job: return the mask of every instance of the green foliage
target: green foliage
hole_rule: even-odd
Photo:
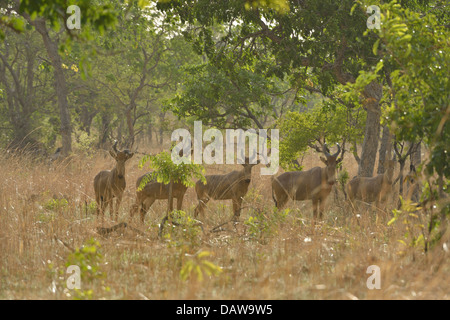
[[[97,205],[96,201],[94,200],[93,200],[88,203],[87,202],[84,204],[82,209],[83,211],[82,213],[86,215],[92,215],[96,213]]]
[[[76,265],[80,268],[81,284],[81,289],[73,289],[73,298],[77,300],[81,299],[85,300],[94,299],[95,295],[93,289],[89,289],[89,286],[93,285],[97,280],[103,282],[107,275],[101,270],[101,265],[103,261],[103,256],[100,252],[101,247],[99,242],[93,238],[91,238],[85,242],[83,246],[77,249],[66,258],[66,268],[72,265]],[[103,290],[108,293],[109,287],[102,286]]]
[[[292,161],[298,158],[301,153],[306,151],[309,146],[313,145],[317,141],[326,142],[330,145],[344,141],[361,142],[364,122],[363,115],[358,109],[349,108],[341,104],[334,104],[330,101],[324,100],[310,110],[303,112],[288,112],[284,117],[279,119],[278,124],[280,131],[280,162],[283,167],[287,169],[293,169],[290,165]]]
[[[404,238],[397,240],[404,245],[413,248],[421,246],[425,249],[425,245],[426,241],[425,236],[425,227],[424,220],[422,211],[421,213],[422,208],[417,205],[409,200],[404,200],[400,195],[401,207],[399,210],[395,209],[392,211],[394,216],[388,223],[388,225],[392,225],[398,221],[402,224],[405,229]],[[398,253],[404,253],[403,251]]]
[[[360,70],[370,69],[373,62],[372,44],[375,38],[370,36],[363,39],[361,35],[367,29],[365,12],[359,10],[350,17],[350,11],[354,1],[342,1],[338,3],[329,0],[296,2],[290,1],[286,5],[287,11],[281,12],[268,1],[234,2],[213,2],[201,0],[194,3],[187,1],[158,2],[157,7],[169,15],[169,21],[187,23],[192,27],[183,32],[186,39],[191,42],[198,53],[208,57],[208,68],[201,68],[192,78],[192,82],[175,102],[173,110],[180,116],[193,116],[207,120],[221,128],[225,125],[247,127],[251,121],[261,124],[271,116],[273,120],[278,116],[274,101],[278,98],[285,98],[284,94],[291,89],[294,94],[293,102],[297,102],[302,99],[303,89],[312,90],[326,96],[335,91],[337,82],[356,76]],[[275,78],[288,87],[282,91]],[[338,70],[347,77],[337,77]],[[342,44],[342,48],[338,48],[337,43]],[[282,7],[281,1],[276,1]]]
[[[345,92],[342,95],[344,100],[352,103],[356,103],[358,102],[366,87],[371,83],[375,81],[379,80],[380,76],[378,74],[382,69],[384,65],[382,59],[376,64],[378,65],[373,66],[368,70],[360,70],[359,74],[354,83],[347,83],[344,87]],[[375,49],[378,45],[378,40],[373,44]]]
[[[347,183],[349,179],[349,174],[347,170],[346,169],[342,169],[344,170],[339,171],[337,177],[337,179],[339,183],[341,186],[345,186]]]
[[[156,124],[164,131],[169,124],[158,116],[163,112],[161,107],[167,105],[166,101],[172,99],[178,87],[183,81],[183,66],[199,60],[190,47],[178,33],[175,27],[164,23],[162,13],[152,7],[140,8],[134,0],[127,11],[118,13],[118,22],[115,30],[107,30],[105,35],[96,39],[96,45],[112,54],[99,56],[92,70],[92,77],[98,80],[99,90],[104,90],[111,94],[102,97],[105,106],[99,110],[104,117],[108,114],[117,115],[115,127],[121,123],[127,130],[124,138],[131,144],[136,132],[142,130],[145,134]],[[125,116],[127,122],[123,121]]]
[[[63,199],[51,199],[49,200],[43,205],[44,209],[51,211],[58,211],[63,210],[68,208],[68,202],[66,199],[62,198]]]
[[[105,1],[81,0],[73,1],[69,3],[65,0],[20,0],[20,11],[28,13],[33,20],[37,17],[43,17],[49,21],[55,31],[59,31],[62,23],[66,24],[66,20],[72,15],[66,13],[67,7],[72,4],[76,5],[80,8],[81,16],[81,30],[87,30],[81,33],[78,37],[88,38],[92,37],[89,26],[98,31],[103,32],[106,28],[114,26],[116,22],[116,16],[112,5]]]
[[[170,215],[170,219],[165,223],[176,223],[176,225],[172,224],[169,228],[164,228],[165,232],[162,237],[167,241],[168,241],[169,245],[175,247],[192,249],[198,247],[201,243],[201,238],[202,228],[198,221],[194,219],[187,214],[183,211],[174,210]]]
[[[344,168],[338,172],[337,176],[337,180],[341,189],[344,194],[346,194],[345,188],[346,188],[347,183],[349,180],[349,175],[348,171]],[[338,164],[342,166],[342,162]]]
[[[84,131],[79,132],[75,130],[76,139],[74,144],[74,148],[81,153],[86,156],[89,157],[93,155],[93,152],[96,141],[96,137],[88,135],[88,133]]]
[[[246,0],[245,3],[245,9],[248,10],[254,9],[267,10],[272,9],[280,13],[285,13],[289,12],[289,1],[285,0]]]
[[[139,187],[138,190],[142,190],[149,181],[156,181],[160,183],[167,184],[171,182],[177,183],[181,183],[188,187],[191,187],[195,185],[195,179],[199,179],[206,183],[206,180],[204,176],[205,170],[202,165],[182,163],[178,164],[174,164],[171,158],[171,154],[167,152],[162,152],[156,155],[146,155],[140,160],[139,167],[141,168],[148,162],[150,162],[149,168],[155,171],[143,178]]]
[[[101,265],[103,260],[103,256],[100,251],[101,246],[99,242],[93,238],[91,238],[84,243],[81,247],[76,249],[73,253],[69,254],[66,260],[66,267],[69,267],[71,265],[76,265],[80,267],[81,275],[82,282],[91,282],[97,279],[101,279],[105,277],[105,274],[101,270]]]
[[[224,72],[212,64],[197,65],[186,68],[186,80],[181,91],[171,102],[168,108],[180,118],[193,117],[206,123],[220,128],[231,127],[237,127],[244,128],[259,125],[258,119],[262,119],[265,116],[272,115],[271,97],[279,95],[281,91],[273,78],[256,73],[252,67],[246,68],[231,67]]]
[[[183,281],[189,280],[190,279],[199,281],[197,282],[202,282],[205,276],[205,275],[209,277],[214,276],[218,276],[223,272],[222,268],[218,266],[210,261],[206,259],[214,254],[208,251],[200,251],[194,255],[190,255],[186,257],[183,261],[182,267],[180,271],[180,276]]]
[[[427,165],[427,174],[435,172],[450,177],[450,154],[449,150],[450,130],[448,123],[450,116],[450,98],[448,94],[450,87],[449,77],[450,45],[450,32],[442,23],[442,19],[438,19],[430,9],[425,15],[405,8],[394,1],[380,6],[382,14],[381,29],[373,31],[379,38],[375,44],[374,50],[384,67],[371,71],[367,77],[373,77],[382,72],[389,74],[391,84],[384,92],[384,100],[390,104],[386,114],[391,131],[400,139],[410,141],[423,140],[431,150],[431,157]]]
[[[158,2],[157,7],[169,14],[171,20],[197,26],[184,32],[187,39],[192,42],[199,52],[206,54],[210,61],[225,72],[238,64],[242,69],[255,67],[255,61],[261,60],[266,62],[255,68],[256,72],[270,76],[274,75],[281,79],[290,78],[293,85],[300,87],[306,83],[309,78],[314,77],[314,86],[326,94],[334,89],[336,82],[336,73],[333,69],[334,60],[338,57],[346,62],[338,62],[344,73],[357,74],[359,70],[371,64],[373,37],[362,38],[363,32],[367,29],[366,24],[367,17],[364,11],[359,10],[349,15],[354,2],[349,0],[338,2],[327,0],[314,0],[299,2],[289,1],[289,11],[281,12],[268,4],[257,10],[246,10],[252,5],[243,1],[227,2],[211,2],[207,0],[201,0],[196,2],[183,1]],[[344,43],[347,48],[342,56],[337,52],[337,43]],[[255,2],[255,6],[263,5],[263,2]],[[309,74],[305,72],[304,67],[308,67]],[[220,30],[219,36],[213,31]],[[240,20],[243,23],[232,23]]]
[[[272,212],[268,212],[264,209],[265,210],[255,210],[253,215],[250,216],[244,223],[248,228],[248,233],[250,238],[263,243],[267,243],[268,239],[272,237],[277,234],[277,230],[285,221],[290,212],[290,209],[280,210],[275,208]]]
[[[0,17],[0,40],[4,41],[5,37],[5,33],[3,29],[7,28],[11,29],[17,33],[22,33],[25,29],[25,24],[24,20],[20,17],[14,16],[9,16],[3,15],[1,16]]]

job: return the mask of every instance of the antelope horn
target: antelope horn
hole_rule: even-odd
[[[334,155],[333,153],[333,157],[337,157],[340,153],[341,152],[341,148],[339,144],[337,142],[336,144],[338,148],[338,150]]]
[[[337,157],[341,151],[341,148],[339,144],[337,142],[336,144],[338,148],[338,150],[335,154],[331,155],[326,151],[327,147],[327,145],[325,142],[323,146],[323,151],[327,158],[328,157]]]
[[[330,157],[332,156],[328,153],[327,149],[327,145],[325,142],[323,145],[323,152],[326,156],[327,158]]]
[[[118,142],[119,141],[115,140],[113,147],[112,147],[115,152],[118,153],[117,146]]]

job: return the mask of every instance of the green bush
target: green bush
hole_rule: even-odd
[[[265,210],[255,210],[254,214],[249,217],[244,223],[248,228],[248,233],[251,239],[257,240],[262,243],[266,243],[268,239],[272,237],[277,234],[278,230],[282,223],[284,223],[291,209],[286,209],[281,211],[275,208],[273,212],[269,213]]]
[[[170,215],[171,219],[174,223],[169,227],[164,228],[165,232],[162,236],[173,246],[180,247],[186,247],[193,248],[198,247],[201,243],[201,238],[202,228],[198,221],[194,219],[187,214],[183,211],[179,211],[175,210]],[[166,224],[170,221],[167,219]]]
[[[51,199],[48,201],[43,205],[44,209],[48,210],[49,211],[57,211],[68,208],[68,201],[64,198],[60,199]]]

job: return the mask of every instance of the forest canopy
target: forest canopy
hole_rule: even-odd
[[[431,155],[425,160],[427,172],[449,177],[449,63],[449,21],[448,6],[445,1],[330,1],[245,0],[225,1],[105,1],[81,0],[72,2],[80,9],[79,29],[72,27],[76,12],[68,9],[68,1],[2,0],[0,24],[0,143],[3,148],[22,149],[31,145],[42,153],[51,153],[59,146],[65,156],[76,150],[94,150],[110,144],[113,139],[130,148],[140,143],[162,143],[173,127],[190,127],[195,119],[215,128],[281,128],[281,163],[288,166],[308,148],[321,148],[324,143],[341,143],[353,154],[359,165],[358,176],[373,176],[376,165],[375,160],[378,152],[381,166],[386,154],[391,152],[385,142],[389,139],[398,143],[420,143]],[[370,4],[380,8],[379,28],[367,28],[373,13],[366,10]]]

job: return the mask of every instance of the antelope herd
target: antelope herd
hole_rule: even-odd
[[[330,154],[325,143],[322,150],[325,157],[320,157],[326,167],[315,167],[306,171],[286,172],[276,177],[272,177],[272,197],[276,207],[280,209],[284,207],[289,199],[296,201],[312,200],[314,218],[322,218],[325,202],[330,193],[336,181],[336,167],[342,160],[341,148],[338,143],[336,153]],[[239,219],[243,198],[247,194],[251,179],[252,166],[258,165],[260,161],[251,161],[246,157],[242,170],[238,170],[222,175],[206,175],[206,184],[199,180],[195,186],[198,202],[194,212],[196,218],[200,213],[203,218],[206,205],[209,200],[232,200],[234,221]],[[109,154],[116,160],[116,165],[112,170],[102,171],[95,176],[94,187],[97,206],[97,215],[104,215],[105,210],[109,205],[111,216],[115,215],[116,221],[124,190],[126,186],[125,175],[125,162],[135,155],[126,149],[121,151],[117,150],[117,140]],[[375,202],[377,207],[385,203],[392,189],[394,168],[396,160],[386,160],[387,166],[385,173],[372,177],[356,177],[346,184],[348,199],[354,208],[356,202],[370,203]],[[145,215],[156,199],[169,199],[169,186],[150,179],[150,173],[146,173],[136,180],[136,200],[130,211],[131,218],[139,211],[142,224],[144,221]],[[172,190],[173,199],[177,199],[177,210],[181,210],[184,196],[188,188],[181,183],[173,183]],[[116,198],[116,207],[112,207],[114,198]],[[341,158],[337,157],[341,154]]]

